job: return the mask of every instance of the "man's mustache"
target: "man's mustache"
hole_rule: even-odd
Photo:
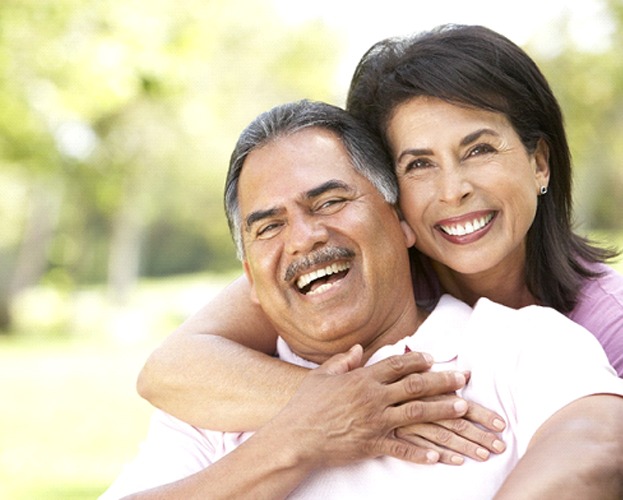
[[[304,273],[307,270],[324,263],[341,259],[352,258],[356,255],[352,250],[342,247],[324,247],[324,248],[317,250],[294,262],[293,262],[287,267],[284,278],[285,282],[290,282],[296,275]]]

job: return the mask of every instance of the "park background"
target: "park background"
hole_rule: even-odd
[[[135,378],[149,352],[182,321],[239,272],[222,209],[221,194],[229,153],[239,132],[258,113],[277,103],[307,97],[343,105],[349,78],[361,54],[380,38],[423,30],[445,22],[484,24],[510,37],[535,57],[558,95],[565,114],[575,165],[576,221],[581,232],[612,244],[623,244],[623,2],[619,0],[528,0],[521,2],[384,0],[380,2],[253,0],[1,0],[0,13],[0,499],[89,499],[101,493],[135,452],[145,433],[151,408],[135,394]]]

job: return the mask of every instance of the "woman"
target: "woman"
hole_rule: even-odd
[[[514,308],[536,303],[553,306],[590,330],[600,341],[621,376],[623,370],[623,279],[601,263],[615,253],[597,249],[571,231],[570,160],[559,107],[539,69],[521,49],[496,33],[481,27],[446,27],[412,39],[381,41],[364,56],[355,74],[348,98],[348,108],[383,137],[396,163],[401,188],[402,210],[417,236],[416,247],[431,257],[428,263],[414,252],[418,300],[433,303],[443,290],[471,303],[483,295]],[[261,353],[274,353],[275,335],[258,308],[249,302],[247,282],[240,278],[166,340],[147,362],[139,381],[139,392],[154,404],[196,425],[224,430],[256,428],[283,408],[305,373]],[[521,175],[505,176],[503,166],[519,168]],[[419,289],[424,271],[430,286]],[[448,138],[441,125],[448,119]],[[424,134],[434,125],[435,135]],[[442,112],[444,122],[434,118]],[[470,244],[479,251],[470,253]],[[494,181],[484,182],[495,173]]]
[[[375,44],[362,58],[352,79],[347,109],[378,133],[392,154],[401,189],[401,207],[407,220],[416,233],[416,247],[429,258],[435,273],[428,273],[433,295],[419,291],[420,298],[435,302],[441,289],[471,304],[483,296],[514,308],[536,303],[557,309],[593,333],[601,343],[617,373],[623,377],[623,278],[602,263],[616,256],[616,252],[595,247],[571,230],[571,161],[560,108],[548,84],[534,62],[517,46],[494,31],[478,26],[448,26],[411,38],[387,40]],[[521,179],[517,171],[523,167],[533,170]],[[478,217],[464,215],[479,205]],[[490,201],[494,208],[480,211]],[[473,135],[479,129],[494,132]],[[416,255],[416,267],[425,260]]]

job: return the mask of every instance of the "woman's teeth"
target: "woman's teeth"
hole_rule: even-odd
[[[446,233],[452,236],[463,236],[468,235],[485,227],[492,219],[494,214],[490,212],[489,214],[480,218],[474,220],[463,225],[461,224],[455,224],[451,226],[442,225],[438,226]]]

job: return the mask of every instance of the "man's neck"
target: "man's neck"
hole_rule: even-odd
[[[405,308],[398,319],[386,330],[382,332],[369,343],[363,346],[364,349],[363,358],[364,363],[379,349],[385,346],[394,344],[406,337],[414,334],[420,326],[426,319],[429,313],[425,310],[419,307],[414,302]]]
[[[374,326],[369,323],[362,327],[368,331],[351,331],[348,336],[350,343],[346,344],[342,341],[335,345],[330,346],[325,344],[326,350],[319,351],[309,350],[305,352],[301,349],[292,350],[301,358],[319,364],[323,363],[333,355],[345,351],[358,343],[363,346],[363,363],[367,362],[377,350],[388,345],[392,345],[409,336],[413,335],[428,316],[428,312],[417,306],[413,295],[407,298],[402,296],[400,302],[379,324]],[[372,335],[370,328],[377,328]],[[289,347],[295,347],[288,342]]]

